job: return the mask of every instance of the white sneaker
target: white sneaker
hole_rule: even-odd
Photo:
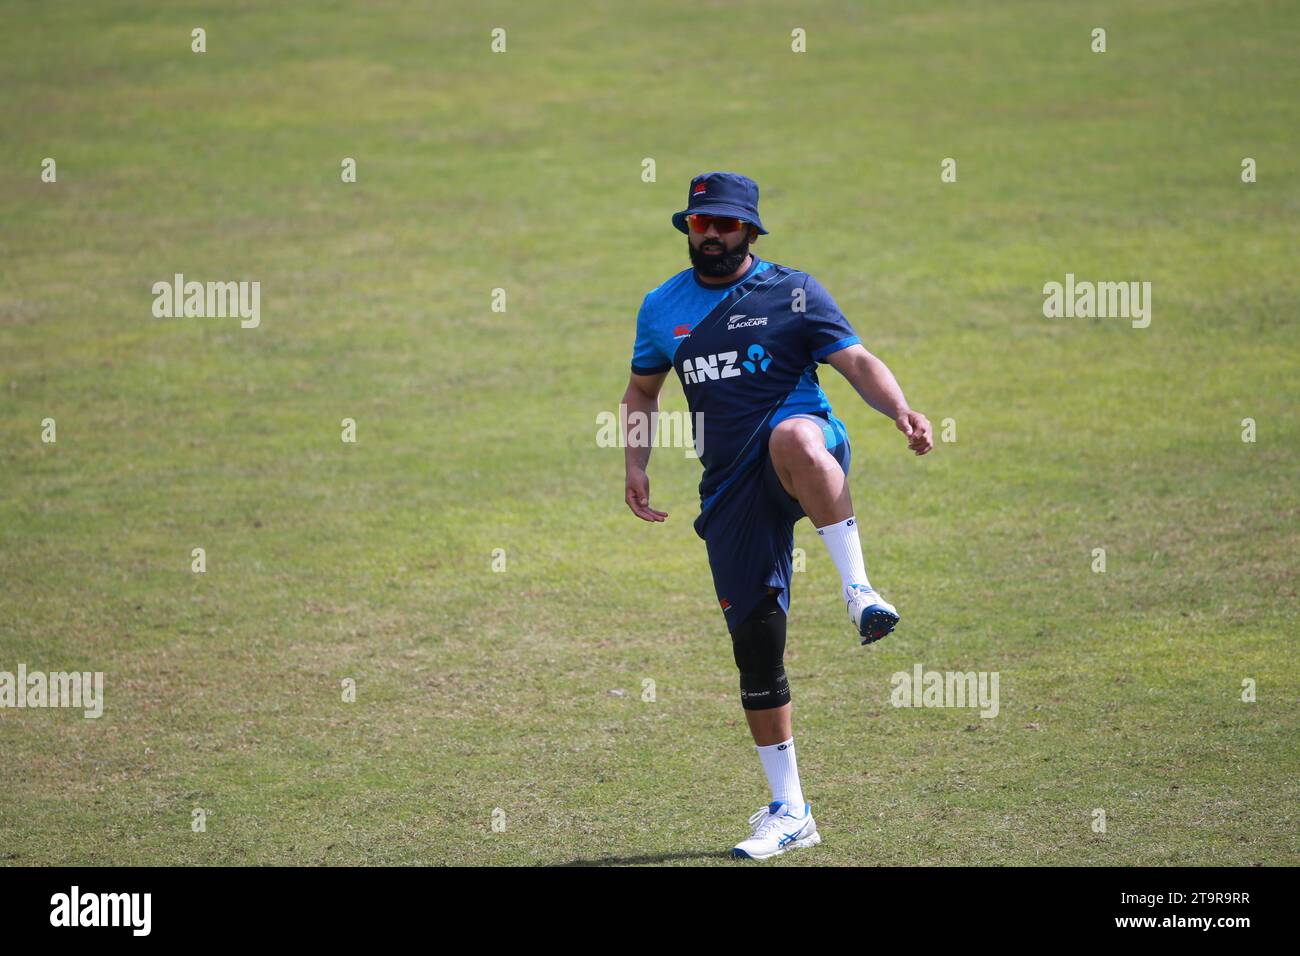
[[[850,619],[861,636],[863,645],[875,642],[889,634],[899,622],[898,611],[873,589],[863,585],[854,584],[846,586],[844,592]]]
[[[791,848],[815,846],[821,842],[809,805],[805,803],[802,816],[796,816],[784,801],[775,801],[755,812],[749,819],[754,835],[735,846],[731,852],[731,857],[761,860],[778,855]]]

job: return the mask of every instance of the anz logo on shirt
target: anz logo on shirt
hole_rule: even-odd
[[[734,350],[720,353],[704,355],[684,360],[681,370],[684,384],[696,384],[741,376],[743,371],[750,373],[766,372],[772,360],[762,345],[756,343],[749,346],[746,352],[747,357],[737,368],[736,363],[740,353]]]

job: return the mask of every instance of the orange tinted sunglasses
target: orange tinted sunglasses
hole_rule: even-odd
[[[686,219],[692,232],[703,233],[707,231],[710,224],[714,225],[719,234],[736,231],[747,225],[747,221],[736,217],[717,216],[705,214],[689,214]]]

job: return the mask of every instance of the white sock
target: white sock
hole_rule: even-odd
[[[817,529],[817,533],[821,536],[840,575],[843,589],[852,584],[859,584],[870,587],[862,554],[857,524],[854,515],[841,522]]]
[[[772,793],[773,801],[784,801],[798,816],[803,814],[805,803],[799,779],[793,737],[784,742],[766,746],[756,746]]]

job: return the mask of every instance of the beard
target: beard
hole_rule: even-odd
[[[701,275],[716,278],[725,277],[734,273],[740,268],[749,253],[749,239],[748,234],[734,250],[726,250],[725,243],[719,240],[724,250],[721,254],[705,254],[688,241],[688,249],[691,262],[696,271]]]

